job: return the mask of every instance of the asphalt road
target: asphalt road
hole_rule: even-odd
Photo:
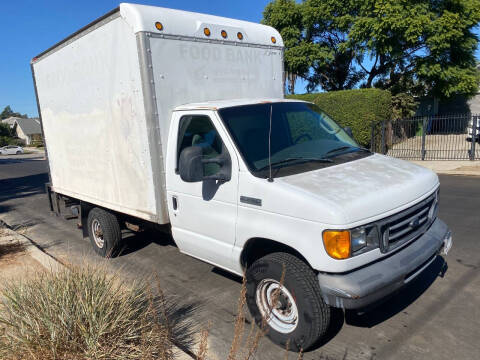
[[[451,227],[454,238],[453,248],[446,258],[448,268],[444,276],[440,277],[443,261],[440,256],[422,274],[388,302],[365,314],[336,311],[327,337],[317,349],[304,355],[304,359],[462,359],[478,359],[480,350],[480,215],[480,177],[441,176],[440,217]],[[26,228],[29,237],[54,256],[63,261],[74,263],[100,262],[130,278],[156,276],[164,291],[175,305],[174,319],[190,319],[197,325],[190,329],[197,330],[211,322],[210,338],[211,358],[226,359],[232,339],[234,322],[241,280],[209,265],[180,253],[169,236],[161,233],[126,234],[126,247],[123,255],[114,259],[102,260],[95,256],[88,241],[76,227],[76,220],[68,220],[50,215],[43,185],[48,181],[46,162],[38,155],[25,155],[17,157],[0,157],[0,218],[11,226]],[[261,343],[257,359],[277,359],[284,356],[284,350],[264,339]],[[290,359],[296,359],[296,354],[290,354]]]

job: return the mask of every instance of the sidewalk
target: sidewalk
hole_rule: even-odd
[[[11,229],[0,219],[0,302],[2,301],[2,287],[12,281],[23,281],[43,271],[58,271],[65,268],[64,265],[44,250],[41,249],[36,243],[26,236],[28,228],[20,228],[16,230]],[[175,360],[190,360],[194,357],[181,349],[177,345],[172,344],[174,356]],[[212,358],[209,355],[208,359]],[[2,328],[0,325],[0,332]]]
[[[466,160],[460,161],[412,161],[411,162],[422,166],[430,169],[434,171],[438,174],[459,175],[480,176],[480,161],[472,161]]]

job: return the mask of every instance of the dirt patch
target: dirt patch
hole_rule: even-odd
[[[43,266],[30,255],[28,249],[25,244],[19,241],[14,234],[5,227],[0,227],[0,291],[3,284],[11,280],[23,280],[34,274],[44,270]]]
[[[30,256],[26,251],[20,251],[22,252],[11,253],[5,256],[0,259],[0,292],[2,288],[2,285],[11,281],[24,280],[40,272],[45,270],[41,264]]]
[[[13,256],[13,258],[15,254],[24,252],[25,248],[23,244],[16,242],[12,242],[10,243],[4,244],[0,244],[0,260],[3,263],[4,260],[8,261],[8,258]]]

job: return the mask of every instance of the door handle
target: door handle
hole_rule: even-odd
[[[178,201],[177,196],[172,196],[172,204],[173,210],[177,211],[176,210],[178,209]]]

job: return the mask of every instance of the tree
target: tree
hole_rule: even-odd
[[[377,87],[390,90],[393,94],[428,95],[447,98],[460,94],[469,96],[477,92],[480,81],[479,73],[475,67],[475,51],[479,40],[473,31],[480,21],[480,0],[304,0],[300,3],[284,0],[275,0],[266,7],[264,14],[264,22],[278,28],[286,40],[286,68],[308,80],[308,92],[320,87],[325,90],[336,90],[352,88],[359,85],[366,88]],[[289,59],[291,54],[308,54],[303,58]],[[284,29],[295,28],[294,34]],[[301,64],[298,68],[291,64]]]
[[[0,114],[0,120],[7,119],[5,118],[14,117],[27,118],[29,117],[25,114],[21,114],[17,112],[14,112],[11,108],[8,104]]]
[[[365,87],[377,86],[398,93],[415,89],[418,95],[430,95],[447,98],[458,94],[471,95],[478,91],[479,77],[475,69],[475,52],[478,40],[473,30],[480,20],[480,0],[379,0],[358,1],[358,14],[349,33],[349,47],[362,48],[359,58],[359,65],[366,73]],[[365,59],[369,60],[370,66],[365,65]]]
[[[364,76],[364,71],[355,66],[355,59],[358,50],[354,44],[348,42],[348,34],[353,24],[352,20],[357,15],[356,1],[321,0],[304,0],[303,5],[302,14],[306,41],[317,44],[324,50],[325,56],[314,59],[312,68],[307,79],[308,83],[307,88],[308,91],[314,91],[318,86],[327,91],[342,90],[354,88]]]
[[[302,5],[293,0],[275,0],[267,5],[263,13],[263,18],[262,23],[272,26],[279,31],[283,39],[285,47],[285,52],[284,57],[287,87],[288,92],[292,94],[295,92],[295,83],[298,76],[306,77],[310,68],[313,64],[313,59],[321,59],[326,56],[325,49],[318,45],[306,40],[303,25]]]
[[[12,137],[15,135],[14,132],[10,126],[6,124],[0,123],[0,137]]]

